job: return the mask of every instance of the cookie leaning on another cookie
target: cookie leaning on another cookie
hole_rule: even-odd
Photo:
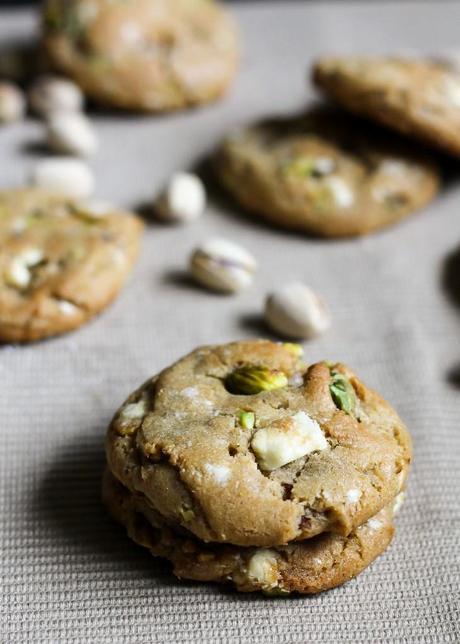
[[[314,67],[313,80],[322,91],[350,111],[370,118],[415,138],[455,155],[460,155],[460,73],[445,65],[428,60],[391,57],[344,56],[319,59]]]
[[[43,42],[46,53],[55,69],[72,77],[92,99],[104,105],[149,112],[168,111],[213,101],[225,93],[235,74],[238,60],[238,39],[233,21],[221,6],[212,0],[131,0],[127,2],[113,2],[109,0],[46,0],[43,11]]]
[[[219,544],[204,544],[184,530],[168,527],[143,496],[130,493],[107,469],[103,483],[103,495],[105,503],[112,515],[126,528],[129,535],[135,542],[149,549],[153,555],[168,559],[173,565],[175,575],[180,578],[234,584],[238,590],[245,592],[262,591],[271,596],[283,596],[292,593],[311,594],[321,592],[341,584],[356,576],[387,548],[393,536],[392,509],[387,507],[346,537],[326,534],[304,541],[277,548],[244,548]]]
[[[20,342],[33,341],[74,329],[102,310],[116,297],[132,267],[138,252],[142,223],[135,215],[113,211],[109,206],[102,208],[74,201],[63,196],[35,189],[0,191],[0,320],[0,340]]]
[[[427,204],[436,194],[439,184],[439,174],[435,163],[425,154],[414,149],[410,142],[341,112],[327,109],[315,109],[297,118],[273,120],[249,127],[228,137],[218,150],[215,160],[216,171],[222,183],[243,206],[260,217],[286,229],[292,229],[329,237],[363,235],[397,222]]]
[[[114,417],[107,434],[106,449],[109,469],[132,494],[142,495],[168,526],[181,526],[204,542],[221,542],[242,546],[276,546],[328,532],[346,536],[390,503],[404,486],[411,456],[410,436],[395,411],[374,392],[363,385],[350,369],[342,365],[319,363],[308,367],[301,361],[299,346],[260,340],[199,348],[146,383],[127,400]]]

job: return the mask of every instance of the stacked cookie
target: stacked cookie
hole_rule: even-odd
[[[393,409],[343,365],[322,362],[308,367],[303,363],[300,346],[259,340],[200,348],[140,386],[118,410],[108,430],[106,446],[108,466],[104,479],[104,498],[111,512],[125,526],[133,540],[172,562],[177,577],[205,581],[230,582],[240,591],[262,591],[268,594],[313,593],[331,588],[357,575],[389,545],[394,531],[393,518],[405,486],[411,455],[410,436]]]
[[[317,86],[346,112],[331,107],[316,108],[299,117],[257,124],[231,135],[224,140],[216,156],[216,171],[222,183],[245,209],[277,225],[329,237],[336,237],[366,234],[402,219],[430,202],[437,193],[440,183],[438,164],[434,154],[428,152],[429,146],[458,156],[460,152],[460,74],[458,68],[441,61],[393,58],[356,57],[324,58],[314,66],[313,78]]]

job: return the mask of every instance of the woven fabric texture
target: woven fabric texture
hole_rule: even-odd
[[[103,315],[75,333],[27,347],[0,346],[1,407],[0,494],[0,641],[7,643],[127,642],[131,643],[230,642],[296,643],[317,642],[459,642],[460,472],[460,192],[454,163],[444,192],[428,209],[398,226],[362,240],[322,241],[274,230],[240,215],[232,204],[213,191],[204,220],[185,228],[149,224],[139,264],[118,301]],[[198,345],[266,335],[260,319],[265,292],[292,279],[301,279],[317,289],[331,305],[334,323],[330,333],[306,346],[307,360],[330,359],[347,361],[365,381],[392,402],[413,432],[415,455],[406,503],[397,522],[397,535],[389,551],[356,580],[316,597],[274,600],[236,594],[215,586],[175,581],[168,567],[131,543],[107,516],[100,502],[104,431],[113,411],[137,384]],[[307,83],[307,68],[314,56],[331,51],[441,50],[457,46],[460,4],[440,1],[396,3],[256,3],[235,6],[244,42],[242,69],[233,91],[226,101],[203,109],[159,118],[93,113],[102,146],[93,163],[99,196],[128,207],[146,203],[174,170],[194,166],[204,158],[227,129],[268,114],[294,113],[315,99]],[[192,287],[185,272],[188,254],[197,242],[217,234],[242,243],[256,255],[261,266],[253,288],[236,297],[219,297]],[[41,125],[31,120],[0,129],[0,188],[22,184],[40,154]],[[0,11],[0,43],[31,36],[37,27],[31,11]]]

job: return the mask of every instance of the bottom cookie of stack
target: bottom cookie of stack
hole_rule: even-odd
[[[201,542],[181,528],[173,529],[165,523],[161,516],[150,507],[143,495],[134,494],[118,481],[107,468],[103,483],[103,498],[109,510],[116,520],[126,527],[128,534],[135,542],[149,549],[152,554],[169,560],[177,577],[192,580],[231,583],[241,592],[261,591],[268,595],[313,594],[335,587],[355,577],[388,547],[394,534],[393,517],[393,506],[385,508],[346,537],[333,534],[323,534],[310,539],[274,548],[254,548]]]

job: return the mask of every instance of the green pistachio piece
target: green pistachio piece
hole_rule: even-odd
[[[332,398],[336,406],[340,409],[349,414],[353,413],[356,403],[356,394],[348,378],[341,373],[335,371],[331,371],[331,379],[329,387]]]
[[[290,591],[277,587],[279,588],[267,589],[263,589],[262,592],[265,596],[270,597],[286,597],[290,595]]]
[[[239,411],[239,421],[241,426],[245,429],[251,430],[254,428],[255,424],[255,414],[252,412],[245,411],[241,411],[240,413]]]
[[[184,522],[188,522],[192,521],[195,517],[195,513],[192,509],[182,508],[178,511],[181,517]]]
[[[245,365],[230,373],[225,380],[225,386],[230,393],[237,395],[250,395],[257,394],[263,391],[269,391],[281,388],[287,386],[288,382],[287,376],[281,371],[255,365]]]
[[[302,346],[296,343],[284,343],[283,346],[287,351],[293,355],[298,358],[302,357],[304,353]]]
[[[283,162],[282,169],[284,175],[299,178],[304,178],[309,177],[313,175],[315,171],[315,159],[308,157],[298,157],[284,163]]]

